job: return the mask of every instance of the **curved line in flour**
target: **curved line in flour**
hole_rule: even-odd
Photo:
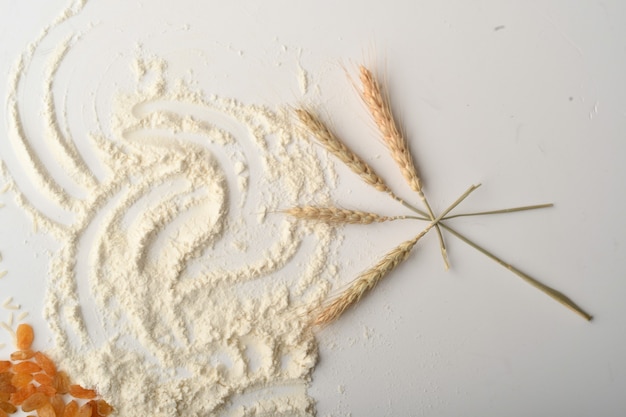
[[[80,306],[92,306],[91,300],[81,299],[80,294],[88,294],[99,302],[101,307],[106,310],[107,293],[116,286],[126,284],[126,280],[111,282],[109,287],[104,286],[105,294],[93,294],[86,288],[80,288],[85,285],[92,284],[94,279],[102,283],[107,282],[98,269],[96,273],[88,273],[86,280],[77,279],[80,271],[85,270],[77,264],[82,261],[91,264],[91,269],[100,264],[108,255],[102,245],[105,240],[94,238],[92,240],[101,244],[95,246],[85,241],[88,228],[92,227],[96,228],[104,224],[100,229],[100,233],[106,235],[111,232],[107,227],[106,216],[102,223],[96,223],[103,212],[111,217],[117,213],[115,208],[111,214],[106,212],[107,204],[115,204],[115,192],[121,195],[125,192],[127,179],[123,177],[116,181],[106,184],[99,195],[92,201],[91,209],[73,231],[67,231],[63,239],[65,243],[60,254],[53,259],[50,267],[51,287],[56,291],[47,293],[46,302],[46,316],[57,337],[58,346],[69,346],[69,334],[63,331],[62,317],[80,339],[82,344],[89,344],[95,340],[92,334],[88,333]],[[134,190],[138,197],[147,190],[151,189],[155,181],[144,178],[144,185],[139,187]],[[80,256],[79,247],[95,248],[96,255],[93,263],[89,262],[95,257],[89,256]],[[128,203],[128,198],[119,202],[121,216],[125,213],[124,206]],[[157,172],[146,166],[146,172]],[[60,334],[65,334],[65,340],[59,340]],[[175,170],[169,175],[176,176]],[[57,314],[61,310],[66,314]],[[162,181],[168,181],[165,176]],[[104,325],[103,320],[97,320]]]
[[[69,244],[65,244],[51,261],[48,288],[44,305],[44,315],[55,337],[58,348],[72,350],[70,340],[77,339],[83,345],[90,345],[90,339],[84,324],[83,305],[80,300],[78,286],[74,278],[77,255],[77,245],[73,244],[78,239],[74,236],[69,238]],[[62,329],[71,328],[75,337]]]
[[[55,77],[72,46],[76,43],[79,38],[71,36],[59,46],[56,54],[56,58],[51,61],[45,74],[44,102],[48,133],[51,137],[50,144],[53,151],[57,156],[61,163],[71,174],[70,180],[87,189],[87,191],[98,185],[98,181],[80,154],[69,131],[65,133],[61,131],[53,92]]]
[[[133,113],[141,122],[133,128],[135,133],[140,132],[142,122],[156,116],[163,116],[160,120],[163,129],[175,129],[174,138],[178,138],[181,133],[185,134],[198,135],[198,141],[188,135],[183,140],[187,143],[194,143],[202,149],[207,149],[211,145],[210,151],[215,154],[223,155],[224,159],[228,158],[231,162],[240,162],[247,170],[246,174],[236,173],[240,180],[245,180],[244,186],[234,187],[235,182],[229,182],[230,190],[238,190],[240,195],[239,202],[240,207],[243,207],[247,199],[249,186],[248,182],[254,168],[250,163],[250,159],[245,155],[245,147],[240,144],[240,138],[247,138],[248,134],[245,122],[225,113],[221,109],[204,104],[200,104],[171,99],[170,100],[161,99],[145,101],[133,107]],[[239,147],[238,153],[244,156],[237,159],[234,155],[227,155],[223,152],[218,153],[218,149],[230,149],[234,147]],[[170,110],[170,106],[178,106],[177,111]],[[235,134],[230,131],[239,132]]]
[[[297,226],[295,222],[291,223],[285,222],[280,230],[278,231],[280,235],[278,240],[262,253],[259,260],[252,262],[248,262],[242,267],[231,270],[221,269],[217,269],[209,270],[207,265],[197,276],[186,279],[177,284],[177,290],[184,295],[204,288],[222,285],[242,284],[246,282],[261,278],[284,267],[293,257],[298,250],[302,236],[301,230]]]
[[[144,323],[138,322],[134,319],[140,316],[141,309],[151,306],[145,300],[150,286],[149,277],[137,273],[133,275],[139,278],[140,282],[133,282],[120,276],[112,277],[103,268],[108,264],[104,261],[110,258],[111,254],[107,247],[113,245],[119,245],[123,244],[127,247],[128,242],[112,240],[109,238],[119,236],[116,232],[128,210],[128,208],[138,201],[158,184],[164,184],[179,176],[176,170],[161,174],[151,173],[149,169],[140,184],[133,184],[132,188],[122,190],[110,211],[105,214],[102,222],[98,224],[93,239],[93,244],[87,246],[84,242],[82,246],[93,248],[89,259],[92,259],[89,276],[93,288],[103,289],[108,294],[115,298],[117,286],[126,287],[127,291],[136,297],[137,302],[123,306],[131,315],[125,314],[126,318],[137,323],[142,330],[142,335],[134,335],[145,340],[151,340],[151,344],[156,341],[152,338]],[[107,311],[106,299],[99,300],[101,310]],[[178,334],[183,334],[183,326],[177,326]],[[112,262],[125,262],[125,259],[113,259]],[[167,282],[160,281],[161,285],[168,286]],[[114,271],[123,273],[118,266]],[[133,271],[137,265],[130,265]],[[121,280],[112,282],[112,278]]]
[[[196,283],[191,286],[187,283],[181,284],[183,292],[197,289],[202,285],[214,284],[218,282],[246,281],[254,279],[261,275],[265,275],[283,267],[296,252],[298,247],[297,240],[303,236],[296,234],[294,225],[283,220],[283,225],[276,233],[282,238],[279,242],[271,247],[262,255],[263,259],[259,260],[247,261],[244,266],[229,270],[221,269],[209,272],[210,277],[198,278],[192,278]],[[250,126],[251,120],[243,121],[236,117],[226,114],[218,106],[207,104],[185,103],[162,100],[141,103],[141,107],[135,107],[136,118],[145,119],[152,115],[164,113],[167,117],[178,117],[176,113],[160,110],[172,105],[186,105],[184,115],[193,115],[196,119],[209,120],[215,125],[215,119],[225,120],[222,123],[230,125],[234,122],[243,125],[238,129],[243,131],[243,134],[231,135],[238,144],[243,137],[251,144],[262,149],[266,146],[265,138],[254,136],[254,128]],[[248,168],[250,172],[249,177],[253,178],[254,183],[249,187],[253,190],[265,188],[256,184],[264,179],[263,170],[253,158],[246,157]],[[241,263],[241,256],[233,255],[233,261]],[[167,119],[161,122],[167,126]],[[252,277],[249,271],[254,271]],[[204,284],[198,282],[204,280]],[[176,122],[175,125],[180,128]]]
[[[172,204],[178,197],[184,197],[183,193],[174,196],[168,201],[163,201],[154,212],[158,213],[153,220],[153,227],[145,231],[137,241],[136,250],[132,256],[137,267],[141,271],[153,265],[158,270],[168,270],[173,275],[179,276],[190,256],[200,250],[213,239],[219,238],[222,228],[222,224],[217,223],[217,219],[208,218],[207,227],[197,227],[193,230],[188,230],[187,235],[181,235],[180,230],[181,226],[175,225],[175,221],[180,219],[184,216],[189,216],[189,212],[209,202],[209,195],[202,198],[198,196],[188,196],[188,201],[181,201],[177,212],[166,209],[173,206],[179,206],[179,204]],[[165,247],[157,248],[157,239],[162,241],[167,238],[170,245],[158,245]],[[179,256],[167,256],[168,251],[176,252]],[[186,243],[180,242],[180,239],[191,237]],[[156,259],[156,262],[148,263],[148,257]],[[168,229],[175,227],[179,230],[169,232]],[[153,252],[152,256],[148,252]],[[225,213],[221,212],[220,216]]]
[[[83,246],[96,247],[96,258],[92,265],[97,266],[103,265],[103,259],[110,257],[103,248],[103,244],[106,244],[108,236],[124,236],[128,235],[126,231],[120,231],[117,235],[113,232],[121,226],[123,217],[132,206],[140,204],[141,198],[145,196],[159,184],[167,184],[178,178],[184,178],[178,171],[177,166],[173,166],[167,175],[153,174],[157,170],[148,168],[142,172],[148,176],[142,178],[142,184],[134,184],[132,190],[127,190],[125,195],[110,212],[108,218],[97,225],[101,230],[98,237],[93,239],[100,243],[88,245],[83,243]],[[130,252],[121,254],[121,256],[130,255],[130,259],[138,259],[138,255],[150,249],[149,239],[140,238],[126,243]],[[156,219],[157,224],[160,223],[159,227],[149,224],[138,227],[146,230],[150,233],[157,233],[161,231],[163,225],[172,216],[181,214],[178,210],[174,210],[170,207],[165,213],[166,218]],[[171,282],[177,278],[178,273],[177,268],[157,268],[161,277],[158,283],[165,287],[171,286]],[[198,251],[196,244],[205,242],[208,234],[204,232],[193,240],[189,249],[190,254]],[[149,282],[137,283],[139,289],[133,291],[141,301],[144,297],[141,290],[149,286]],[[141,273],[142,265],[132,262],[134,274]],[[184,265],[185,253],[175,258],[178,265]],[[105,279],[101,273],[96,273],[99,284],[95,286],[99,288]],[[171,277],[164,282],[162,278],[164,274]],[[148,215],[149,223],[153,222]],[[177,336],[182,338],[182,332]],[[198,185],[191,184],[191,188]],[[139,252],[132,250],[138,248]],[[108,289],[113,289],[115,284]],[[106,308],[103,304],[100,308]]]
[[[30,44],[28,49],[20,56],[15,67],[10,74],[9,90],[7,100],[7,106],[10,110],[13,133],[9,136],[13,139],[14,153],[22,155],[23,162],[26,166],[22,175],[15,175],[18,166],[6,167],[16,183],[20,182],[16,178],[25,178],[30,177],[34,183],[34,187],[16,187],[21,189],[28,188],[28,194],[32,196],[43,193],[47,199],[55,202],[61,207],[52,208],[48,205],[45,209],[52,212],[42,220],[49,229],[62,232],[66,225],[52,218],[69,218],[80,205],[66,193],[64,189],[54,182],[47,179],[48,171],[41,163],[34,150],[29,144],[21,120],[17,95],[26,73],[29,69],[35,53],[49,32],[80,12],[86,4],[86,0],[73,2],[49,25],[43,29],[37,39]],[[37,208],[37,203],[20,191],[19,202],[30,211],[31,215],[43,212]],[[52,95],[51,88],[49,92]]]
[[[25,132],[21,120],[17,97],[17,90],[19,81],[22,77],[17,77],[9,92],[8,103],[10,110],[13,134],[10,134],[13,150],[17,157],[19,168],[23,168],[23,174],[17,177],[13,172],[13,178],[16,179],[19,188],[24,189],[24,187],[19,185],[21,181],[16,178],[30,178],[33,184],[36,188],[28,191],[42,195],[47,199],[58,204],[58,208],[63,214],[66,217],[74,212],[78,206],[78,202],[67,193],[57,182],[53,180],[48,170],[40,159],[37,152],[30,143]],[[38,212],[44,212],[46,208],[37,209]],[[9,167],[10,171],[17,169],[18,167]],[[22,66],[21,60],[17,68]]]
[[[195,142],[180,139],[178,133],[172,137],[149,136],[150,132],[138,131],[142,136],[132,135],[132,145],[139,145],[143,148],[152,147],[173,151],[186,152],[185,164],[189,170],[202,171],[184,178],[190,181],[196,181],[198,184],[190,184],[190,187],[208,189],[207,199],[212,196],[214,201],[218,196],[225,201],[212,208],[218,210],[220,218],[227,213],[231,216],[241,216],[234,197],[236,187],[234,187],[235,181],[231,178],[237,174],[224,170],[225,163],[219,164],[219,169],[215,161],[225,160],[230,163],[232,158],[219,151],[219,147],[208,150],[205,145],[199,145]],[[193,238],[180,253],[175,264],[167,266],[180,273],[185,269],[189,260],[194,257],[198,258],[207,247],[221,237],[220,231],[225,227],[226,219],[217,226],[221,230],[210,230],[205,227],[189,230],[186,234]],[[144,245],[145,240],[136,240],[137,246],[143,248],[140,256],[132,259],[143,260],[149,248]],[[158,233],[153,227],[146,227],[146,236]],[[215,158],[216,154],[220,154],[223,158]],[[172,257],[161,257],[165,259],[175,259]],[[161,227],[165,220],[161,220]],[[201,229],[203,233],[198,233]]]

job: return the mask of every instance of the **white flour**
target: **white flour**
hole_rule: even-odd
[[[111,114],[98,114],[98,123],[106,126],[89,137],[72,137],[64,116],[55,103],[55,76],[78,37],[67,38],[49,57],[48,68],[42,76],[44,95],[41,110],[45,123],[41,134],[33,137],[25,124],[19,98],[35,52],[47,33],[80,11],[86,2],[76,2],[23,54],[12,75],[8,100],[12,129],[3,171],[18,202],[32,218],[35,225],[52,233],[61,244],[58,253],[52,253],[45,316],[56,338],[55,358],[78,383],[96,388],[121,416],[235,415],[314,415],[313,404],[305,389],[316,359],[316,342],[306,323],[306,312],[326,295],[333,272],[333,230],[323,225],[305,226],[294,222],[276,211],[309,201],[324,202],[328,197],[327,175],[314,150],[291,124],[289,113],[204,94],[167,76],[167,62],[143,53],[133,63],[137,88],[116,94]],[[305,93],[308,87],[306,73],[299,65],[300,86]],[[98,163],[87,162],[80,149],[90,148]]]

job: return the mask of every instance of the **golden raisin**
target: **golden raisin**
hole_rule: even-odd
[[[97,414],[103,417],[107,417],[109,415],[113,412],[113,407],[106,402],[106,401],[102,399],[97,399],[96,404]]]
[[[4,373],[0,373],[0,392],[9,393],[14,393],[17,389],[12,385],[11,381],[14,374],[15,373],[9,372],[2,372]]]
[[[58,417],[62,417],[64,413],[65,406],[65,402],[62,395],[58,394],[56,395],[50,399],[50,402],[54,408],[55,414]]]
[[[47,385],[41,385],[36,388],[37,392],[43,393],[45,395],[49,397],[54,397],[57,393],[56,389],[54,387]]]
[[[54,363],[48,356],[41,352],[35,352],[34,355],[35,360],[45,373],[52,377],[55,376],[57,371]]]
[[[40,384],[40,385],[51,386],[53,385],[53,378],[48,375],[42,373],[38,373],[34,375],[34,380]]]
[[[37,364],[33,362],[25,361],[26,362],[21,362],[15,365],[14,364],[13,370],[18,373],[34,373],[39,372],[41,371],[41,367]]]
[[[5,411],[0,409],[0,417],[8,417],[8,415]]]
[[[4,402],[9,401],[10,397],[10,393],[4,392],[0,392],[0,402]]]
[[[26,349],[28,350],[19,350],[12,353],[11,353],[10,357],[12,361],[16,361],[27,360],[33,357],[35,352],[30,349]]]
[[[55,411],[53,406],[48,402],[47,402],[42,406],[38,408],[37,407],[37,411],[38,417],[56,417]]]
[[[0,361],[0,372],[5,372],[9,370],[11,368],[12,364],[10,361]]]
[[[19,389],[12,394],[10,400],[11,403],[17,406],[21,405],[28,398],[36,393],[36,387],[32,384],[30,384],[25,387]]]
[[[82,386],[78,385],[70,385],[69,390],[69,394],[74,397],[76,398],[83,399],[91,399],[95,398],[97,394],[94,390],[83,388]]]
[[[16,388],[20,388],[24,387],[30,383],[33,379],[33,378],[32,374],[28,373],[22,373],[20,372],[13,375],[11,382]]]
[[[63,417],[76,417],[79,407],[76,401],[73,400],[66,404],[65,409],[63,413]]]
[[[15,388],[10,382],[8,383],[4,383],[0,384],[0,394],[8,394],[10,395],[16,392],[17,390],[16,386]]]
[[[91,404],[87,403],[86,403],[81,406],[80,406],[76,415],[76,417],[91,417],[92,415],[92,409]]]
[[[19,350],[27,350],[31,348],[32,343],[34,339],[34,333],[33,329],[30,325],[26,324],[20,324],[17,329],[16,334],[16,345]]]
[[[13,372],[4,372],[0,373],[0,384],[10,383],[14,374]]]
[[[55,376],[53,380],[53,386],[59,394],[67,394],[69,391],[70,381],[68,375],[63,371],[59,371]]]
[[[42,393],[36,392],[29,397],[22,403],[21,407],[24,412],[32,411],[37,409],[48,403],[48,397]]]
[[[1,402],[0,405],[0,410],[2,410],[9,414],[12,414],[16,412],[17,410],[16,406],[8,402]]]

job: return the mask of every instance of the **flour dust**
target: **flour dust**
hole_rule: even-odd
[[[288,109],[272,109],[208,94],[184,81],[168,77],[166,60],[141,52],[128,65],[134,88],[112,92],[108,114],[94,107],[84,113],[96,115],[96,128],[88,135],[76,136],[60,103],[71,99],[55,86],[56,77],[81,37],[72,35],[56,46],[40,73],[34,74],[33,60],[46,35],[77,15],[87,2],[72,3],[22,56],[11,75],[8,101],[11,127],[8,143],[2,146],[3,172],[20,206],[30,215],[35,226],[55,236],[60,249],[51,256],[44,315],[55,337],[54,359],[79,383],[96,388],[120,416],[233,415],[314,415],[314,405],[305,388],[316,361],[316,341],[307,324],[307,312],[325,297],[334,273],[335,231],[323,225],[303,225],[282,215],[279,210],[300,204],[328,201],[328,170],[316,151],[293,124]],[[20,97],[34,79],[40,79],[42,126],[27,126]],[[305,70],[298,68],[302,91],[308,88]]]

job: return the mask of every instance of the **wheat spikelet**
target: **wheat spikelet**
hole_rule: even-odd
[[[401,263],[409,257],[411,251],[417,242],[424,235],[421,232],[417,237],[401,244],[388,253],[374,266],[360,275],[350,286],[329,304],[317,315],[312,324],[315,325],[326,325],[334,321],[338,318],[352,305],[358,302],[363,296],[366,293],[375,287],[382,278],[392,271]]]
[[[408,148],[407,142],[398,128],[393,117],[388,99],[383,95],[381,87],[374,77],[370,70],[360,65],[360,79],[363,89],[361,95],[362,99],[368,108],[393,158],[399,167],[403,176],[413,190],[417,192],[421,192],[422,187],[420,179]]]
[[[366,183],[383,192],[391,193],[391,191],[381,178],[374,172],[372,168],[341,142],[319,118],[312,111],[303,109],[295,109],[295,112],[300,121],[313,135],[324,148],[344,163],[349,168],[363,179]]]
[[[285,213],[298,219],[318,221],[327,223],[338,224],[370,224],[376,222],[383,222],[401,218],[401,216],[393,217],[382,216],[374,213],[365,212],[361,211],[344,209],[336,207],[303,206],[291,208],[284,211]]]

